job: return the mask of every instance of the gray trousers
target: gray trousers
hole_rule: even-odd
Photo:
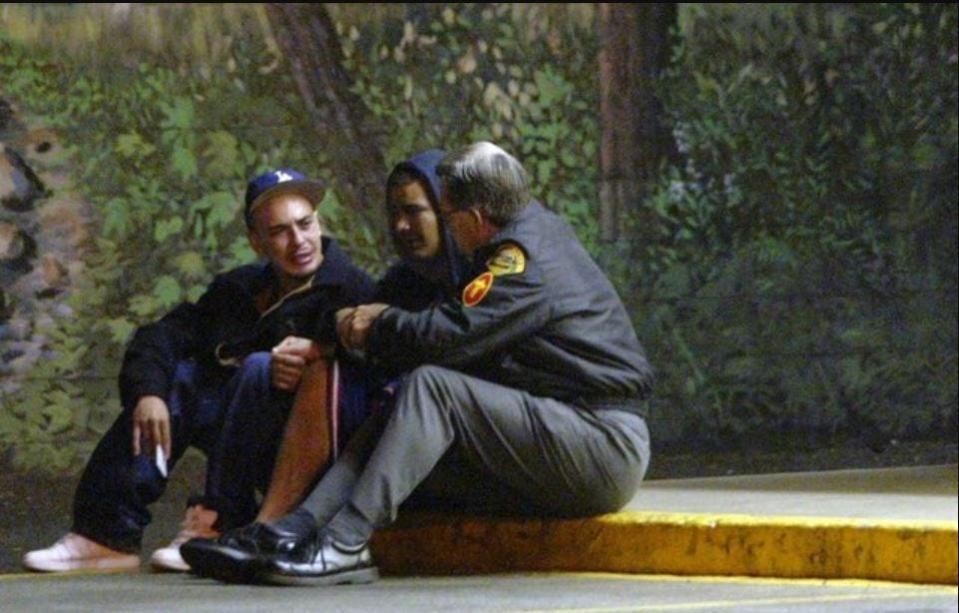
[[[352,542],[368,539],[373,530],[394,520],[400,505],[409,498],[416,506],[518,515],[578,517],[614,511],[625,505],[636,492],[647,469],[650,456],[649,434],[644,420],[636,414],[615,410],[589,411],[436,366],[423,366],[413,371],[405,381],[391,413],[366,422],[301,506],[337,536]]]

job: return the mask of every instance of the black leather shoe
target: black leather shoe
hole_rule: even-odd
[[[274,555],[285,554],[314,540],[316,531],[312,529],[306,534],[287,531],[271,525],[254,522],[248,525],[225,532],[216,539],[192,539],[181,546],[180,551],[183,558],[189,565],[192,573],[202,577],[211,578],[230,583],[251,583],[265,560]]]
[[[337,542],[328,535],[321,533],[309,542],[302,543],[286,554],[277,554],[264,561],[257,575],[257,579],[262,582],[277,585],[311,585],[360,584],[373,582],[379,578],[378,569],[374,566],[368,545],[347,546]]]

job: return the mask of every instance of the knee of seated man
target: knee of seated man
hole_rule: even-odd
[[[449,381],[451,375],[455,374],[455,372],[445,368],[433,365],[423,365],[414,369],[407,375],[403,381],[402,387],[404,392],[412,392],[426,390],[435,390],[444,382]]]
[[[269,377],[269,372],[271,360],[271,354],[265,351],[252,353],[245,357],[240,367],[239,374],[244,378]]]
[[[408,373],[402,382],[396,405],[399,410],[405,407],[420,411],[430,410],[446,406],[450,403],[443,403],[442,399],[450,399],[454,396],[452,382],[463,375],[455,371],[433,365],[424,365],[416,368]],[[422,402],[429,398],[432,402]]]

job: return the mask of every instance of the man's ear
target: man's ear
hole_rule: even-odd
[[[480,212],[481,211],[473,206],[466,211],[473,220],[477,227],[484,227],[487,221],[484,215]]]
[[[475,223],[478,230],[478,234],[483,242],[487,241],[499,232],[500,228],[489,220],[482,212],[475,208],[468,209],[468,212]]]

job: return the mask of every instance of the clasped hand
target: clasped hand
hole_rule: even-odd
[[[289,336],[271,350],[271,382],[275,388],[285,391],[292,391],[298,386],[304,370],[308,364],[320,358],[321,354],[319,345],[310,339],[293,336]]]
[[[365,350],[369,334],[373,323],[389,305],[381,303],[374,303],[360,306],[341,309],[336,313],[336,320],[337,332],[340,342],[345,348],[353,350]]]

